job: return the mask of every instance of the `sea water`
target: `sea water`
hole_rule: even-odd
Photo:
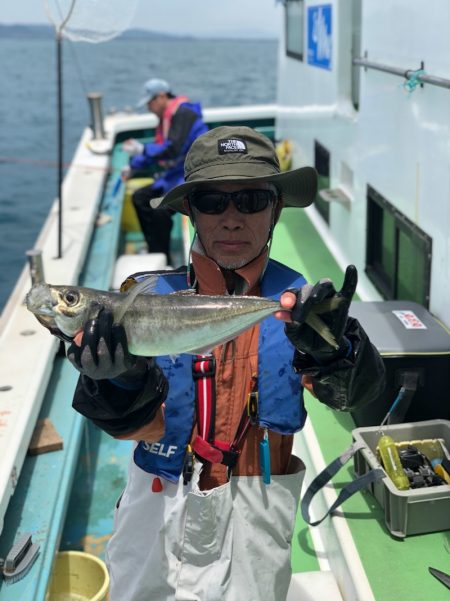
[[[83,128],[91,122],[86,94],[93,91],[102,93],[104,114],[113,109],[133,108],[141,96],[143,83],[150,77],[160,77],[172,82],[174,93],[187,95],[193,100],[202,102],[204,107],[273,103],[276,98],[277,41],[206,40],[175,38],[156,40],[150,39],[124,39],[98,44],[63,42],[64,162],[71,160]],[[0,39],[1,72],[0,109],[1,132],[0,137],[0,311],[4,305],[25,262],[25,252],[33,246],[51,205],[57,195],[57,116],[56,41],[49,39]]]

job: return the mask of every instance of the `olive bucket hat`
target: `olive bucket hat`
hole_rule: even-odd
[[[162,197],[150,200],[151,208],[167,207],[180,212],[186,212],[183,206],[183,200],[193,188],[211,186],[215,183],[256,183],[269,182],[275,185],[281,194],[285,207],[307,207],[313,202],[317,191],[317,171],[311,167],[302,167],[291,171],[281,172],[274,145],[269,138],[251,128],[243,126],[222,126],[213,129],[198,137],[193,143],[185,159],[185,183],[174,188]]]

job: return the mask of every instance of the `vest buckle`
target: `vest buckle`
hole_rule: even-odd
[[[258,391],[253,391],[249,393],[247,400],[247,414],[249,418],[251,425],[256,425],[258,422]]]
[[[194,455],[192,449],[189,444],[187,450],[185,457],[182,474],[183,474],[183,484],[186,485],[191,481],[193,473],[194,459]]]
[[[194,357],[192,364],[192,372],[194,380],[206,377],[212,377],[215,375],[216,367],[216,359],[212,356],[206,356],[204,357]]]

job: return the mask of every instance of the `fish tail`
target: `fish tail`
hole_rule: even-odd
[[[335,338],[331,332],[329,328],[321,318],[317,315],[313,313],[309,313],[306,319],[306,323],[312,328],[331,346],[337,350],[339,347]]]

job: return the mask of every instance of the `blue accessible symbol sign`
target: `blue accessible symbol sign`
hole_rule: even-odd
[[[308,8],[308,47],[307,60],[308,64],[329,70],[331,70],[332,46],[332,5],[328,5],[312,6]]]

